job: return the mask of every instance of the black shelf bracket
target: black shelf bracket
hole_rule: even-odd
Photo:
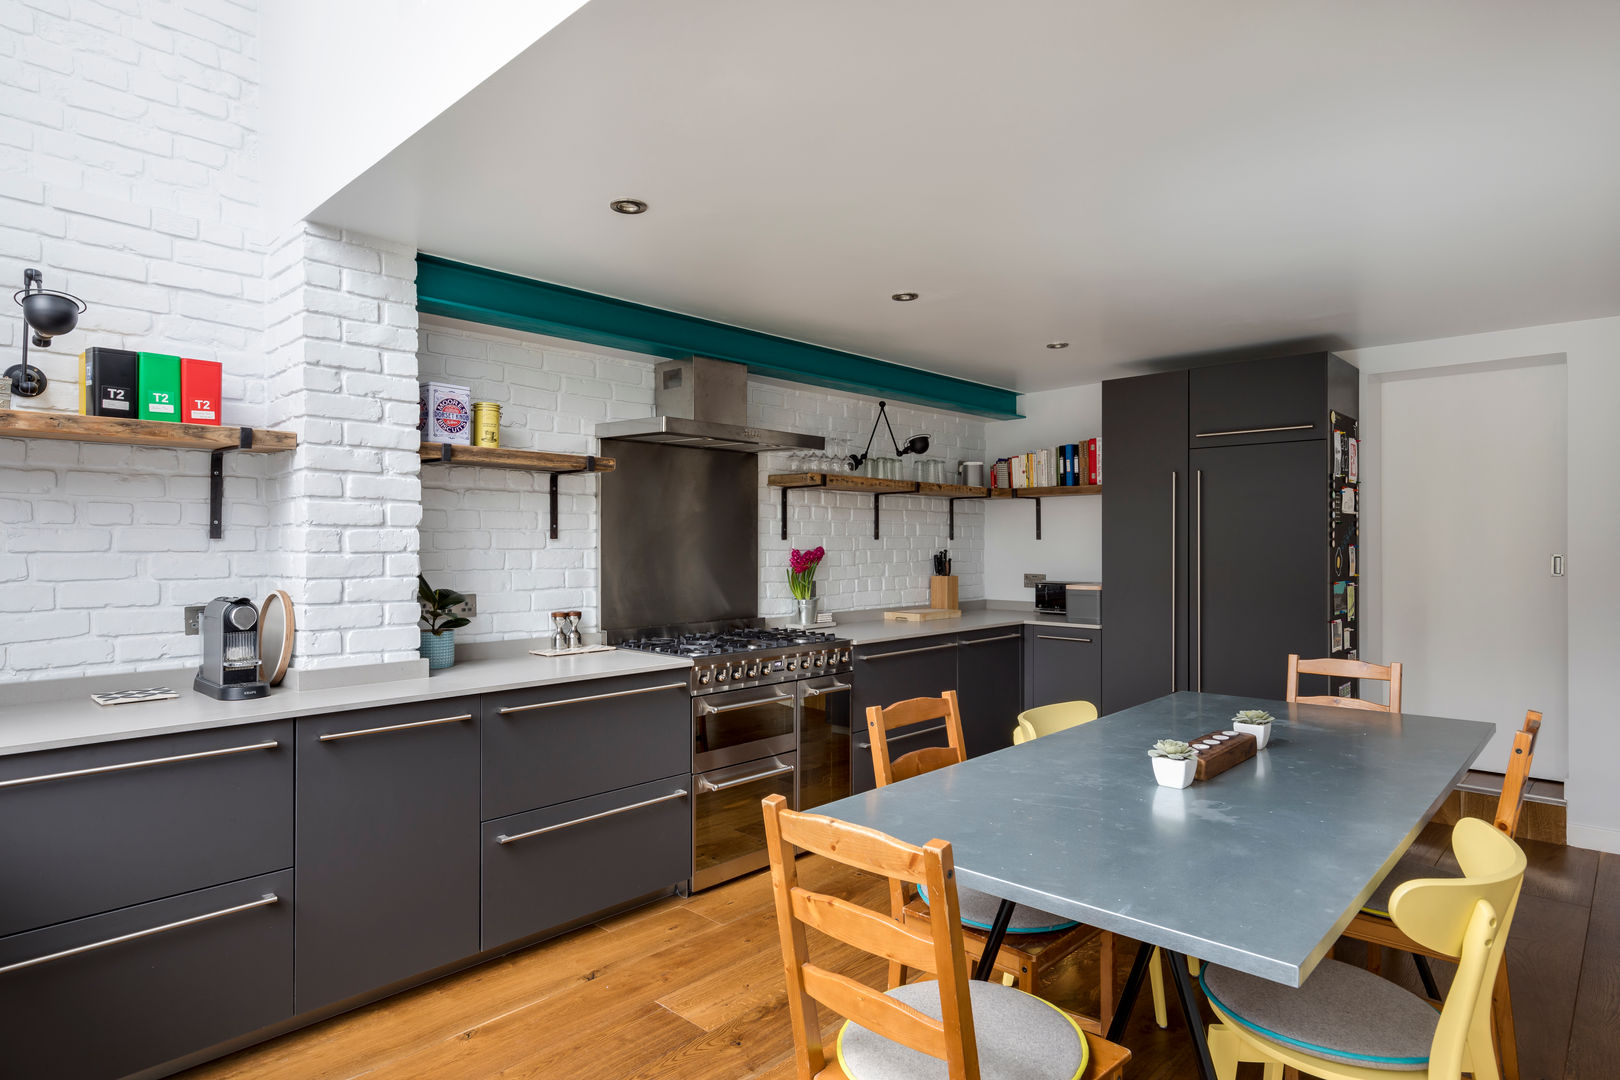
[[[1042,500],[1037,496],[1034,501],[1035,503],[1035,537],[1038,541],[1042,539]]]
[[[781,493],[781,533],[780,538],[785,541],[788,539],[788,498],[789,488],[785,487],[780,489]]]
[[[210,539],[221,539],[223,534],[223,512],[224,480],[223,465],[224,455],[232,450],[251,449],[253,445],[253,428],[241,427],[238,434],[238,441],[236,447],[221,447],[210,452],[210,516],[209,535]]]
[[[955,506],[958,501],[984,501],[989,496],[957,496],[948,498],[948,539],[955,540]]]
[[[874,539],[880,539],[880,509],[881,493],[874,492],[873,497],[873,535]]]
[[[596,457],[588,454],[585,458],[585,464],[581,469],[554,471],[549,474],[549,538],[553,540],[559,539],[559,476],[564,472],[571,474],[585,473],[590,474],[596,472]]]
[[[452,444],[448,442],[442,442],[440,445],[440,457],[439,459],[441,463],[452,463]]]

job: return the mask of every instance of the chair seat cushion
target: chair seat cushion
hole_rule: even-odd
[[[1394,889],[1404,882],[1421,878],[1458,878],[1462,876],[1460,871],[1441,866],[1436,866],[1412,856],[1403,856],[1380,883],[1361,909],[1363,913],[1389,919],[1389,902]]]
[[[1236,1023],[1260,1035],[1327,1060],[1376,1069],[1416,1071],[1426,1069],[1439,1015],[1429,1004],[1396,984],[1358,967],[1325,959],[1298,990],[1228,968],[1204,965],[1199,978],[1212,1005]]]
[[[971,888],[958,887],[959,908],[963,925],[987,931],[991,929],[1001,902],[999,898]],[[1017,904],[1007,931],[1010,934],[1034,934],[1069,929],[1080,924],[1076,921],[1022,904]],[[925,905],[929,902],[925,889],[919,886],[918,891]]]
[[[968,983],[982,1080],[1076,1080],[1085,1070],[1091,1050],[1080,1028],[1070,1016],[1048,1002],[997,982],[972,981]],[[841,1029],[837,1043],[837,1060],[850,1080],[946,1080],[946,1063],[876,1034],[850,1021]],[[891,989],[886,994],[937,1020],[942,1016],[938,982],[928,980]]]

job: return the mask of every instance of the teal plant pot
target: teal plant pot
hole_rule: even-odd
[[[452,667],[455,659],[455,630],[448,630],[436,635],[426,630],[421,630],[419,654],[428,660],[430,670],[440,670]]]

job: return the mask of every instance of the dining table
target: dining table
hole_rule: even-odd
[[[1497,729],[1487,722],[1180,691],[1066,730],[816,808],[816,813],[873,828],[915,845],[939,838],[952,844],[957,883],[1002,898],[976,977],[987,977],[1016,904],[1030,905],[1140,942],[1107,1037],[1120,1040],[1155,946],[1165,955],[1205,1080],[1215,1077],[1186,958],[1229,967],[1292,987],[1300,986],[1459,782]],[[1230,769],[1181,789],[1157,785],[1148,750],[1160,739],[1190,740],[1230,729],[1238,711],[1257,709],[1274,716],[1268,746]]]

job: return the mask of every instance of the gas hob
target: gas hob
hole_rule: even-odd
[[[618,643],[621,648],[692,658],[694,665],[690,680],[693,695],[795,680],[849,671],[851,659],[851,643],[830,633],[779,628],[747,628],[720,632],[632,638]]]

